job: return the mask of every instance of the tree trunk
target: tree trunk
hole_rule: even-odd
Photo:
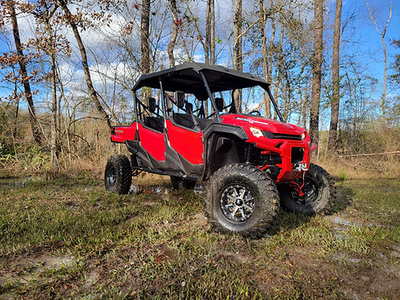
[[[29,78],[26,67],[26,63],[23,52],[22,47],[21,40],[20,40],[18,23],[14,4],[14,0],[8,0],[7,3],[9,9],[12,27],[13,35],[15,43],[22,79],[21,79],[24,87],[25,93],[25,97],[28,104],[29,116],[33,138],[37,144],[42,145],[43,143],[43,135],[40,129],[40,126],[37,118],[30,85]]]
[[[340,90],[339,59],[340,46],[341,32],[341,20],[342,4],[342,0],[336,0],[335,20],[334,29],[333,45],[332,62],[332,81],[333,89],[331,103],[331,115],[329,135],[328,146],[329,151],[333,153],[336,152],[337,144],[337,131],[339,112],[340,94]]]
[[[52,100],[51,113],[51,136],[50,140],[51,156],[51,166],[54,171],[58,171],[59,165],[58,155],[57,138],[57,126],[58,122],[57,117],[57,112],[58,108],[56,80],[57,76],[56,57],[54,49],[52,32],[49,21],[50,15],[44,15],[43,19],[45,26],[47,38],[46,44],[47,48],[46,51],[49,57],[51,69],[50,77],[51,93]]]
[[[169,0],[171,6],[171,10],[173,17],[173,30],[171,36],[170,41],[168,45],[167,51],[169,58],[170,63],[170,67],[174,67],[175,65],[175,60],[173,52],[174,48],[176,44],[178,33],[178,25],[179,27],[178,18],[178,12],[176,2],[176,0]]]
[[[206,47],[205,52],[206,58],[205,56],[206,63],[213,65],[215,64],[215,7],[214,0],[207,0],[206,26]]]
[[[302,127],[305,128],[306,128],[307,120],[307,109],[309,101],[309,93],[311,84],[308,83],[307,85],[307,89],[305,95],[303,99],[302,106]]]
[[[391,1],[390,4],[389,15],[384,28],[382,31],[379,30],[376,22],[372,15],[369,5],[368,1],[366,0],[366,4],[369,12],[369,15],[371,20],[375,26],[376,30],[381,36],[382,43],[383,47],[384,59],[384,69],[383,88],[381,106],[383,120],[385,121],[386,119],[385,103],[386,101],[386,87],[387,67],[387,57],[385,41],[385,37],[388,25],[392,16],[392,11],[393,7]]]
[[[275,49],[275,45],[276,27],[275,18],[272,18],[271,21],[271,36],[269,40],[269,45],[270,49],[269,54],[270,61],[272,61],[273,54],[272,54]],[[275,101],[278,105],[277,88],[279,86],[279,82],[275,82],[274,87],[274,95]],[[274,113],[273,117],[271,111],[271,118],[272,116],[275,120],[277,117],[277,113],[275,109],[274,110],[273,109]],[[275,5],[274,4],[273,0],[270,0],[270,6],[271,8]],[[270,70],[270,73],[269,75],[272,80],[272,64]]]
[[[234,69],[241,71],[243,71],[242,45],[242,37],[241,33],[242,29],[242,0],[237,0],[237,3],[234,18],[234,34],[233,57],[233,61]],[[242,98],[241,91],[236,90],[234,96],[237,113],[241,113],[242,109]]]
[[[298,117],[298,123],[297,123],[300,127],[301,121],[301,116],[302,116],[301,112],[303,105],[303,100],[304,88],[302,84],[303,74],[305,70],[307,61],[301,64],[301,69],[298,76],[297,83],[298,99],[298,112],[299,110]]]
[[[264,0],[260,0],[259,4],[260,14],[261,37],[262,46],[263,68],[264,66],[265,80],[270,83],[269,72],[270,72],[268,62],[268,54],[266,36],[266,20],[267,18],[264,5]],[[264,96],[263,94],[265,117],[267,118],[271,118],[271,102],[269,98],[269,96],[268,98],[264,92]]]
[[[69,10],[65,1],[61,0],[59,3],[67,18],[67,22],[71,27],[73,31],[74,35],[80,51],[82,62],[82,66],[84,71],[86,83],[87,85],[91,100],[92,100],[101,116],[106,120],[108,126],[111,128],[111,123],[109,117],[103,107],[99,100],[98,95],[93,85],[91,78],[86,51],[78,29],[77,25],[74,20],[74,17]]]
[[[205,63],[207,63],[213,65],[215,64],[215,7],[214,0],[207,0],[206,17],[206,33],[204,49],[205,53]],[[208,101],[204,101],[204,108],[206,116],[208,115]]]
[[[323,42],[324,10],[323,8],[324,4],[324,0],[314,0],[314,49],[312,65],[313,78],[312,81],[312,92],[310,110],[310,130],[311,146],[318,145],[319,137],[319,111],[321,91],[322,68],[323,48]]]
[[[284,99],[284,115],[283,113],[284,121],[287,122],[288,122],[290,115],[290,107],[292,96],[292,91],[291,82],[288,70],[285,67],[284,72],[284,90],[283,94],[285,98]]]
[[[386,89],[387,71],[387,55],[385,41],[385,35],[384,33],[381,37],[383,47],[384,59],[384,67],[383,86],[382,99],[381,103],[382,117],[385,122],[386,119],[386,112],[385,108],[386,102]]]
[[[14,97],[13,97],[16,103],[16,108],[14,117],[13,130],[12,129],[13,145],[15,149],[15,141],[17,137],[18,129],[17,122],[18,124],[19,108],[20,98],[16,96],[18,91],[18,82],[16,81],[14,81]],[[13,69],[14,71],[14,66]]]
[[[210,64],[210,48],[211,40],[210,42],[211,36],[211,12],[210,14],[211,6],[211,1],[213,0],[207,0],[206,15],[206,27],[205,42],[204,46],[205,62],[206,64]]]
[[[210,64],[213,65],[214,65],[216,61],[215,52],[215,5],[214,0],[208,0],[210,3]]]
[[[149,35],[150,21],[150,0],[142,0],[141,21],[141,53],[142,59],[141,57],[141,62],[142,74],[146,74],[150,72],[150,57],[149,59],[150,51]]]
[[[310,96],[310,91],[312,84],[309,82],[308,81],[305,93],[305,96],[303,97],[302,108],[302,127],[305,128],[306,128],[307,122],[307,110],[309,102]]]
[[[280,13],[279,18],[280,26],[279,41],[279,45],[276,51],[277,51],[278,62],[277,63],[277,69],[278,74],[277,79],[274,86],[274,97],[277,104],[279,104],[279,98],[280,98],[285,95],[282,91],[280,94],[281,97],[278,97],[278,90],[281,85],[283,76],[284,75],[283,64],[283,59],[284,61],[283,55],[284,39],[285,25],[282,19],[282,15]],[[274,111],[274,117],[276,120],[277,116],[277,112],[275,111]],[[278,0],[279,6],[280,4]]]

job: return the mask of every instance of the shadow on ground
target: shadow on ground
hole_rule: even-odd
[[[311,221],[315,217],[312,215],[306,215],[299,213],[295,212],[291,212],[283,207],[277,218],[274,225],[268,230],[267,236],[272,236],[283,230],[290,230],[298,228],[299,226],[303,226]],[[336,186],[336,200],[329,213],[325,215],[334,215],[339,214],[345,210],[351,205],[353,201],[354,191],[350,188],[340,184]]]

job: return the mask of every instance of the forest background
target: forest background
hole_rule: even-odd
[[[0,162],[6,175],[17,172],[54,174],[72,168],[90,168],[102,166],[109,154],[123,150],[109,141],[109,125],[130,124],[133,120],[133,97],[131,89],[140,75],[190,61],[218,64],[252,73],[272,83],[273,93],[286,121],[308,128],[314,144],[319,144],[318,158],[343,162],[347,167],[398,176],[400,108],[400,42],[398,38],[400,25],[399,3],[390,1],[361,0],[348,2],[315,0],[257,0],[216,1],[182,0],[103,1],[80,0],[24,1],[2,0],[0,15]],[[269,116],[269,105],[262,99],[242,103],[242,112],[258,109]]]

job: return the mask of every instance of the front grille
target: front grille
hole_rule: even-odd
[[[270,139],[278,139],[295,140],[302,140],[301,135],[282,134],[275,134],[268,131],[263,131],[264,136]]]
[[[275,153],[271,153],[267,154],[259,154],[255,160],[255,164],[263,166],[266,165],[272,165],[281,164],[282,162],[282,158],[279,154]]]
[[[265,165],[266,164],[273,165],[280,164],[282,163],[282,159],[280,155],[278,154],[266,154],[268,155],[263,155],[262,154],[261,159]]]
[[[293,164],[302,162],[304,157],[304,148],[301,148],[293,147],[291,152],[292,162]]]

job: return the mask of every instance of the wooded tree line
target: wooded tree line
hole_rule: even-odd
[[[1,152],[13,147],[22,135],[19,113],[21,102],[26,103],[32,136],[37,144],[50,149],[52,166],[58,169],[60,152],[72,155],[77,140],[89,145],[90,137],[78,131],[77,127],[96,126],[97,134],[113,124],[132,121],[132,86],[139,75],[190,61],[218,64],[253,73],[272,83],[273,93],[286,121],[308,128],[313,144],[318,144],[320,130],[329,129],[328,150],[333,153],[343,152],[346,146],[343,141],[350,140],[375,119],[387,128],[399,126],[399,110],[398,97],[393,91],[399,83],[399,54],[394,66],[388,66],[385,35],[392,15],[392,6],[386,8],[387,20],[383,27],[376,21],[374,12],[366,0],[370,18],[382,40],[384,63],[383,84],[365,72],[351,52],[343,50],[343,35],[356,14],[342,18],[342,0],[336,0],[334,20],[329,20],[330,15],[323,0],[238,0],[225,2],[210,0],[145,0],[131,1],[109,0],[41,0],[35,1],[1,0],[0,32],[4,45],[8,45],[0,57],[2,96],[0,106]],[[266,97],[249,104],[238,92],[236,96],[237,111],[263,110],[266,117],[274,117]],[[398,47],[400,41],[392,41]]]

